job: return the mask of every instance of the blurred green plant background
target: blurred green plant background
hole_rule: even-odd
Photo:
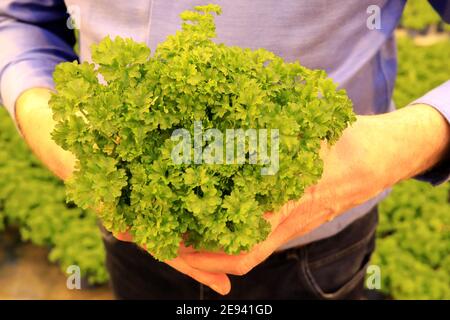
[[[0,109],[0,230],[9,225],[18,227],[23,241],[30,241],[36,245],[49,247],[49,260],[59,263],[63,272],[69,265],[78,264],[85,278],[92,284],[106,283],[108,276],[104,263],[105,255],[94,212],[80,210],[65,200],[64,186],[37,161],[22,140],[4,109]],[[450,184],[446,183],[436,188],[425,183],[411,180],[396,185],[393,192],[380,206],[380,225],[378,231],[377,248],[372,260],[381,270],[381,290],[393,299],[450,299],[450,206],[449,202]],[[409,0],[398,33],[399,70],[394,96],[395,105],[402,107],[436,86],[450,78],[450,49],[449,26],[444,26],[426,0]]]

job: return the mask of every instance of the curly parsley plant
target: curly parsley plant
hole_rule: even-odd
[[[220,6],[206,5],[181,13],[182,30],[168,37],[151,55],[147,45],[118,37],[112,40],[108,37],[92,47],[92,63],[63,63],[57,66],[54,75],[56,90],[50,102],[57,123],[52,138],[63,148],[72,152],[78,159],[74,176],[66,182],[68,198],[83,208],[100,208],[99,215],[106,228],[114,232],[130,231],[136,243],[144,246],[159,260],[175,258],[181,241],[198,249],[219,250],[234,254],[247,250],[267,237],[271,227],[262,216],[264,212],[277,210],[287,201],[300,198],[306,187],[316,183],[321,176],[323,164],[318,154],[322,141],[334,142],[354,119],[351,102],[343,90],[337,90],[335,85],[322,70],[310,70],[297,63],[288,63],[265,49],[253,50],[219,44],[212,41],[215,36],[214,14],[221,14]],[[245,133],[244,140],[227,147],[227,151],[243,150],[247,161],[227,155],[224,163],[219,144],[223,141],[235,143],[230,128]],[[274,155],[278,159],[276,169],[267,163]],[[180,148],[180,138],[193,137]],[[250,141],[257,136],[257,149]],[[173,153],[180,150],[181,162]],[[184,133],[174,139],[174,132]],[[208,132],[223,133],[214,135],[214,140]],[[262,143],[267,136],[269,143]]]

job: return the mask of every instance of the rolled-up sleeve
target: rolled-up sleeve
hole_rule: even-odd
[[[1,0],[0,5],[0,105],[3,104],[15,121],[15,103],[19,95],[27,89],[35,87],[53,87],[52,75],[55,65],[63,61],[73,61],[77,58],[73,48],[75,41],[73,30],[67,27],[68,16],[64,1],[60,0]]]
[[[450,125],[450,80],[441,85],[426,94],[420,98],[411,103],[411,105],[416,104],[426,104],[431,106],[438,110],[447,120]],[[440,163],[423,174],[416,177],[416,179],[429,182],[436,185],[449,181],[450,177],[450,154]]]

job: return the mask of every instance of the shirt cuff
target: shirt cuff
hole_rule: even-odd
[[[37,60],[27,59],[9,65],[4,71],[0,80],[0,94],[2,102],[16,124],[15,109],[16,101],[21,94],[28,89],[39,87],[52,89],[54,86],[52,75],[56,65],[64,60],[62,60],[56,59]]]
[[[425,104],[429,105],[439,111],[450,124],[450,80],[441,85],[426,94],[420,98],[412,102],[410,105],[417,104]],[[429,182],[434,185],[438,185],[450,180],[450,155],[445,159],[435,166],[424,173],[419,175],[414,178],[418,180]]]

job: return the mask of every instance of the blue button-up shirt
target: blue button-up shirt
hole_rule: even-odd
[[[391,100],[396,74],[396,51],[393,33],[400,19],[406,0],[347,0],[343,1],[327,0],[205,0],[133,0],[125,1],[95,0],[0,0],[0,96],[3,103],[13,117],[15,101],[24,90],[34,87],[53,87],[52,73],[57,62],[78,59],[90,61],[89,47],[107,35],[114,36],[130,37],[137,41],[146,43],[153,51],[160,42],[180,28],[180,13],[196,5],[214,2],[222,6],[223,14],[216,18],[218,35],[216,41],[248,48],[265,48],[290,61],[298,60],[307,67],[324,69],[340,86],[346,89],[354,104],[354,111],[359,114],[378,114],[394,110]],[[333,235],[364,214],[387,194],[387,190],[375,198],[347,212],[306,235],[291,242],[287,246],[302,244]],[[450,80],[415,101],[433,106],[450,120]],[[450,167],[446,164],[429,171],[421,177],[433,183],[444,182],[449,176]],[[450,0],[429,0],[433,6],[448,23],[450,19]],[[80,56],[76,56],[73,50],[73,33],[70,26],[79,26]],[[67,9],[72,13],[73,20],[68,20]]]

